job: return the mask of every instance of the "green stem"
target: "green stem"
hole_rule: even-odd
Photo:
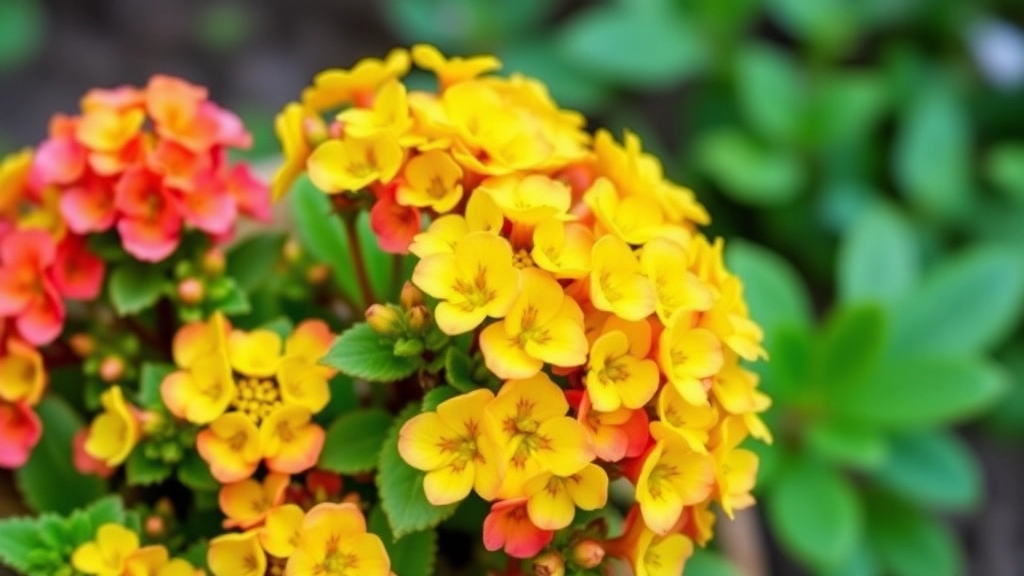
[[[344,227],[353,261],[356,275],[362,297],[362,309],[365,310],[371,303],[375,302],[373,291],[370,284],[368,272],[359,236],[356,230],[356,212],[349,212],[342,215]]]

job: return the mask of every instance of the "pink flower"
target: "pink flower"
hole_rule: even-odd
[[[420,212],[414,207],[401,206],[396,200],[396,186],[386,186],[378,195],[378,199],[371,209],[370,216],[371,227],[377,236],[382,250],[395,254],[406,254],[414,236],[420,232],[421,227]]]
[[[15,469],[21,467],[28,461],[33,449],[40,439],[42,434],[42,424],[36,413],[25,402],[10,403],[0,402],[0,468]]]
[[[102,288],[105,269],[105,262],[89,251],[84,238],[80,236],[68,235],[58,245],[54,264],[52,268],[52,278],[59,292],[66,298],[82,300],[91,300],[98,296]]]
[[[505,553],[514,558],[530,558],[538,554],[553,539],[554,531],[540,529],[531,522],[527,514],[527,498],[518,498],[496,502],[492,506],[491,511],[485,519],[483,526],[483,542],[488,551],[504,549]]]
[[[237,164],[228,173],[226,179],[226,186],[234,197],[239,212],[256,219],[267,222],[271,217],[271,201],[269,188],[266,184],[258,180],[252,173],[251,169],[246,164]]]
[[[122,214],[117,226],[126,251],[141,260],[154,262],[162,260],[170,255],[178,246],[182,224],[181,217],[175,208],[173,199],[162,186],[158,176],[143,168],[132,168],[123,175],[116,188],[116,207]]]
[[[18,331],[25,340],[34,345],[48,344],[59,335],[65,316],[65,310],[56,286],[47,271],[56,260],[56,246],[52,237],[43,230],[16,230],[6,235],[0,245],[0,315],[13,318]]]

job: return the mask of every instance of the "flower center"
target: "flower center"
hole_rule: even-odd
[[[233,407],[247,416],[257,425],[275,410],[283,405],[277,383],[273,380],[252,378],[238,378],[236,382],[238,391],[232,402]]]

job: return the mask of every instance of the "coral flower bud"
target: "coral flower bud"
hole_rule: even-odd
[[[368,323],[374,331],[383,336],[393,336],[399,334],[401,329],[400,323],[401,319],[399,313],[396,309],[387,305],[377,304],[372,304],[366,311],[365,316]]]
[[[565,573],[565,563],[561,554],[555,551],[551,551],[542,555],[535,560],[533,564],[533,572],[535,576],[563,576]]]
[[[574,562],[584,569],[590,569],[599,566],[603,560],[605,555],[605,549],[597,542],[590,539],[586,539],[577,543],[572,550],[572,558]]]
[[[69,344],[73,352],[78,356],[83,358],[90,356],[95,350],[95,340],[91,335],[83,333],[78,333],[71,336],[69,340]]]
[[[123,377],[125,368],[123,360],[117,356],[107,356],[101,363],[99,367],[99,376],[104,382],[111,383],[118,381]]]
[[[424,332],[428,325],[430,316],[428,311],[424,305],[417,305],[409,310],[408,315],[408,323],[409,327],[414,333],[421,334]]]
[[[409,281],[406,281],[403,286],[400,296],[400,302],[402,307],[406,310],[410,310],[417,306],[421,306],[424,302],[423,297],[423,293]]]
[[[201,303],[205,295],[205,290],[202,282],[195,278],[186,278],[179,283],[177,287],[177,294],[182,303],[189,305],[195,305]]]
[[[328,266],[323,264],[318,264],[310,267],[307,271],[306,278],[309,283],[315,285],[319,285],[326,281],[330,274],[330,270]]]
[[[164,534],[166,523],[162,517],[154,514],[147,517],[144,523],[144,530],[147,536],[153,538],[157,538]]]
[[[203,256],[201,263],[203,271],[208,275],[213,276],[217,276],[223,273],[226,267],[226,258],[223,250],[216,248],[210,248]]]

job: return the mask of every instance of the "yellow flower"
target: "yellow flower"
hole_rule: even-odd
[[[140,544],[138,534],[120,525],[108,523],[100,526],[96,534],[95,540],[83,544],[76,549],[72,556],[72,564],[75,570],[87,574],[99,576],[123,576],[128,558],[139,549]]]
[[[307,409],[300,406],[289,405],[278,409],[262,422],[260,429],[260,442],[262,454],[266,460],[267,467],[272,471],[293,474],[303,472],[314,466],[320,454],[325,438],[325,432],[320,426],[312,421],[312,413]]]
[[[210,541],[207,557],[207,563],[214,576],[264,576],[267,569],[267,556],[260,544],[258,531],[252,530],[242,533],[230,533],[219,536]]]
[[[401,168],[404,157],[404,152],[394,134],[382,133],[365,139],[350,137],[330,140],[319,145],[313,152],[307,162],[307,168],[310,179],[322,191],[333,194],[341,192],[358,191],[376,182],[387,183],[396,175]]]
[[[266,476],[262,483],[251,478],[222,486],[218,495],[218,502],[221,510],[226,517],[224,524],[225,528],[237,527],[247,529],[257,525],[264,521],[269,511],[283,501],[285,491],[289,482],[289,475],[272,473]]]
[[[454,161],[448,153],[438,150],[431,150],[414,157],[407,163],[404,173],[404,180],[397,190],[397,201],[404,205],[432,208],[439,213],[449,212],[462,198],[463,192],[461,181],[463,174],[461,167]]]
[[[707,391],[711,383],[704,380],[711,378],[722,368],[724,360],[721,343],[712,331],[693,326],[692,315],[685,310],[678,310],[660,336],[659,351],[659,362],[670,383],[677,389],[682,397],[692,404],[708,404]]]
[[[546,363],[563,367],[579,366],[586,361],[587,343],[583,328],[583,314],[575,300],[565,295],[558,282],[537,268],[528,268],[521,271],[522,289],[503,320],[490,325],[480,333],[480,345],[487,367],[501,379],[528,378],[538,373]]]
[[[308,512],[300,528],[298,542],[286,565],[285,576],[388,576],[390,572],[390,562],[383,544],[379,537],[366,531],[365,518],[354,504],[323,503],[316,506]]]
[[[503,463],[499,457],[498,448],[490,437],[484,434],[482,418],[485,408],[495,396],[489,390],[480,389],[456,397],[441,403],[435,412],[425,412],[414,417],[404,424],[399,434],[398,448],[403,459],[412,466],[427,473],[424,479],[424,490],[428,500],[435,505],[443,505],[464,500],[473,488],[485,500],[493,499],[498,489]]]
[[[486,317],[501,318],[510,310],[518,292],[519,284],[519,271],[514,267],[511,247],[507,240],[486,232],[471,232],[457,241],[452,252],[434,254],[421,259],[413,273],[413,283],[427,294],[441,300],[436,309],[436,321],[441,331],[451,335],[463,333],[476,328]]]
[[[161,545],[151,545],[139,549],[132,553],[126,560],[123,576],[196,576],[197,572],[191,564],[182,559],[170,559],[167,549]]]
[[[529,175],[524,177],[516,175],[489,178],[480,184],[476,193],[487,193],[510,221],[533,226],[546,219],[565,215],[571,206],[571,191],[565,183],[540,175]]]
[[[614,236],[604,236],[594,244],[592,252],[592,270],[590,276],[590,292],[594,306],[600,310],[611,312],[626,320],[642,320],[655,311],[657,297],[655,287],[652,281],[642,274],[640,264],[630,248],[625,242]]]
[[[307,160],[311,152],[310,131],[326,136],[327,128],[320,116],[310,112],[297,102],[290,102],[275,117],[275,132],[281,144],[283,161],[274,174],[271,181],[272,198],[276,201],[286,194],[296,179],[305,169]]]
[[[305,513],[300,507],[294,504],[285,504],[270,509],[266,514],[265,522],[259,533],[259,538],[263,549],[273,556],[280,558],[288,558],[294,551],[297,544],[301,537],[300,529]]]
[[[161,384],[161,398],[172,414],[198,424],[211,422],[225,412],[235,395],[236,388],[229,361],[226,341],[228,328],[225,319],[218,313],[206,323],[198,322],[185,325],[175,336],[172,346],[173,355],[176,363],[182,369],[168,375]]]
[[[7,351],[6,355],[0,356],[0,399],[9,403],[24,402],[29,405],[35,405],[39,400],[45,388],[47,377],[42,357],[38,350],[14,338],[9,338],[6,343]]]
[[[539,222],[534,229],[531,256],[534,262],[538,267],[551,273],[555,277],[561,279],[579,279],[587,277],[591,270],[591,254],[595,240],[593,232],[583,224],[562,221],[556,218],[550,218]]]
[[[661,378],[657,364],[648,358],[651,326],[645,322],[624,323],[621,329],[608,330],[594,342],[591,350],[585,378],[585,384],[594,409],[601,412],[611,412],[623,407],[634,409],[643,407],[656,393]],[[646,341],[648,346],[637,350],[631,343]]]
[[[425,44],[418,44],[412,47],[412,59],[418,67],[434,72],[442,89],[466,80],[471,80],[482,74],[500,69],[501,61],[492,56],[476,56],[468,58],[455,57],[447,58],[435,47]]]
[[[86,453],[112,467],[117,466],[124,462],[140,439],[141,431],[138,419],[133,413],[133,408],[125,401],[120,386],[113,386],[99,396],[104,411],[93,420],[84,446]]]
[[[653,199],[637,196],[620,197],[619,193],[608,179],[600,176],[584,195],[584,200],[591,209],[603,229],[630,244],[639,245],[656,238],[669,239],[685,244],[690,235],[684,227],[670,225],[666,223],[659,206]]]
[[[643,272],[654,284],[657,297],[656,312],[663,323],[668,323],[677,310],[697,311],[702,312],[709,310],[713,303],[713,292],[694,272],[679,269],[680,264],[687,261],[687,252],[682,246],[671,240],[659,238],[654,238],[643,246],[640,256],[640,262]]]
[[[384,83],[378,90],[370,108],[352,107],[338,114],[338,121],[342,123],[346,137],[358,139],[369,139],[385,133],[401,141],[413,124],[409,108],[405,86],[395,78]],[[413,142],[420,140],[414,136]]]
[[[232,412],[220,416],[198,434],[196,444],[199,454],[210,466],[211,474],[221,483],[237,482],[250,477],[257,467],[262,457],[260,438],[260,431],[249,417],[239,412]]]
[[[531,523],[543,530],[561,530],[571,524],[575,514],[575,508],[590,511],[600,509],[606,505],[608,494],[608,477],[603,468],[594,464],[589,464],[580,471],[564,478],[550,473],[543,473],[528,481],[523,490],[528,494],[527,510]]]
[[[31,149],[25,148],[16,152],[0,158],[0,217],[14,219],[19,215],[21,204],[27,192],[28,179],[33,159],[33,153]]]
[[[351,70],[333,69],[319,73],[314,79],[314,84],[303,91],[302,100],[304,105],[313,110],[327,110],[351,103],[364,106],[379,86],[390,80],[404,76],[409,69],[410,61],[408,52],[403,49],[395,49],[390,52],[384,60],[368,58],[361,61]]]
[[[694,404],[687,401],[674,386],[664,386],[658,396],[657,411],[660,421],[651,425],[656,424],[679,436],[695,452],[706,453],[711,431],[719,422],[719,413],[717,408],[710,404]]]
[[[700,503],[710,495],[715,481],[712,458],[708,455],[693,452],[682,440],[671,434],[667,434],[660,438],[645,459],[636,484],[636,500],[639,505],[644,522],[653,532],[664,535],[674,526],[681,516],[684,506]],[[659,430],[653,427],[652,433]]]
[[[445,253],[452,253],[457,242],[471,232],[487,232],[499,235],[504,223],[504,217],[495,203],[486,194],[472,194],[467,202],[464,216],[456,214],[445,215],[432,222],[426,231],[416,235],[409,251],[421,259],[434,254]]]

